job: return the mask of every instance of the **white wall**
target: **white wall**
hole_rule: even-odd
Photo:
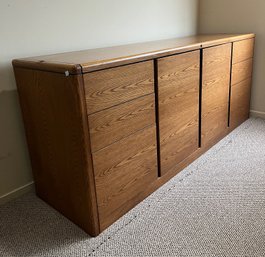
[[[257,34],[256,40],[254,66],[254,71],[251,106],[252,114],[261,116],[265,118],[265,53],[264,49],[265,43],[265,31],[264,27],[265,23],[265,0],[200,0],[199,17],[200,17],[199,26],[199,33],[244,33],[253,32]]]
[[[27,185],[32,181],[30,164],[18,102],[15,82],[11,65],[11,59],[16,58],[91,48],[154,40],[196,34],[198,0],[78,0],[74,1],[62,0],[45,1],[41,0],[1,0],[0,5],[0,203],[9,199],[20,188],[28,189]]]

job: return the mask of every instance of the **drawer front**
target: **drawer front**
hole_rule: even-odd
[[[119,140],[128,136],[133,133],[153,124],[155,124],[155,98],[153,92],[152,94],[136,99],[102,111],[96,113],[88,116],[90,133],[91,143],[91,147],[93,153]]]
[[[250,39],[249,39],[236,42],[233,45],[233,64],[236,63],[246,60],[253,57],[254,51],[254,38]]]
[[[224,133],[227,129],[228,125],[228,109],[229,95],[230,79],[231,57],[231,44],[227,44],[209,48],[203,50],[203,64],[202,87],[202,126],[201,130],[202,142],[202,146],[204,146],[217,141]]]
[[[93,154],[94,171],[96,186],[96,190],[98,201],[98,205],[100,225],[101,231],[129,210],[138,202],[135,199],[139,194],[145,190],[148,185],[157,179],[157,165],[156,142],[156,135],[155,126],[150,127],[138,132],[104,149]]]
[[[158,82],[159,104],[159,119],[160,137],[161,175],[163,175],[172,168],[177,166],[182,161],[198,149],[199,121],[199,81],[200,59],[200,51],[195,51],[189,53],[181,54],[174,56],[162,58],[158,60]]]
[[[146,61],[148,62],[143,62],[110,69],[103,70],[85,74],[84,77],[85,91],[88,115],[89,114],[96,112],[125,102],[154,92],[154,84],[153,80],[154,76],[153,67],[153,61]]]
[[[246,79],[251,77],[252,76],[253,58],[249,59],[239,63],[233,65],[232,70],[232,85],[234,85]]]
[[[231,87],[231,97],[230,118],[230,125],[233,129],[234,128],[238,126],[242,123],[249,118],[250,103],[251,87],[251,78],[249,78]]]

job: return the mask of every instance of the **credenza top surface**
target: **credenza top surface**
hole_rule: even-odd
[[[212,46],[246,39],[255,37],[255,34],[210,34],[206,35],[198,35],[180,38],[177,38],[162,40],[132,44],[111,47],[92,49],[70,52],[20,59],[13,60],[13,66],[42,70],[65,73],[66,72],[70,74],[77,74],[89,72],[117,66],[151,59],[198,49]]]

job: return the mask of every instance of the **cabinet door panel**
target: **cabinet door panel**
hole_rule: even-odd
[[[202,146],[206,145],[212,141],[217,141],[225,132],[227,128],[228,122],[228,113],[229,91],[230,78],[231,62],[231,44],[227,44],[209,48],[203,50],[203,60],[202,83],[202,126],[201,130],[202,142]]]
[[[159,108],[160,145],[161,163],[161,175],[162,175],[182,161],[198,148],[198,136],[199,98],[199,81],[200,55],[198,50],[193,52],[162,58],[158,60],[158,86]]]
[[[232,85],[234,85],[241,82],[241,81],[246,80],[246,79],[251,77],[252,76],[253,58],[246,60],[239,63],[233,65],[232,72]]]
[[[137,196],[141,194],[146,188],[146,187],[157,179],[157,161],[156,138],[156,130],[155,126],[151,126],[113,144],[93,154],[93,159],[97,198],[100,223],[100,229],[103,230],[138,203]]]
[[[85,94],[86,94],[87,110],[88,114],[90,114],[128,101],[154,92],[153,71],[153,61],[147,61],[145,62],[137,63],[119,67],[98,71],[84,74]]]
[[[249,39],[236,42],[233,45],[233,64],[240,62],[253,57],[254,53],[254,38],[250,39]]]
[[[125,103],[96,113],[88,116],[90,133],[91,143],[91,147],[93,153],[109,145],[138,131],[155,123],[155,98],[154,93]]]
[[[251,78],[247,78],[249,79],[243,81],[240,83],[233,85],[231,89],[231,98],[230,119],[230,125],[233,129],[234,128],[238,126],[242,123],[249,118],[250,100],[251,82]]]

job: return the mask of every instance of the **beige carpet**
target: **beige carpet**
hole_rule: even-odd
[[[265,256],[265,121],[258,119],[250,119],[169,182],[96,238],[91,238],[70,222],[32,194],[28,194],[21,198],[0,207],[0,256],[63,256],[190,256],[203,256],[207,257],[216,256],[244,256],[255,257]]]

